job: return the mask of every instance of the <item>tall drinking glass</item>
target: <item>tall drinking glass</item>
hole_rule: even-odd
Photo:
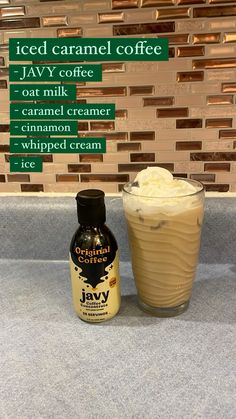
[[[132,268],[138,295],[138,301],[141,309],[159,317],[171,317],[182,313],[188,308],[199,254],[200,240],[204,209],[204,188],[201,183],[193,180],[182,179],[194,187],[195,191],[186,195],[166,197],[144,196],[137,194],[138,183],[129,183],[124,186],[123,193],[123,203],[128,229],[129,242],[132,260]]]

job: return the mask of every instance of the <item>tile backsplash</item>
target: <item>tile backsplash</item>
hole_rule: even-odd
[[[125,182],[133,179],[138,171],[146,167],[158,165],[172,171],[175,176],[192,178],[204,183],[207,191],[236,192],[236,2],[229,0],[76,0],[0,0],[0,192],[76,192],[81,189],[93,187],[100,188],[108,192],[119,192]],[[116,121],[78,121],[78,135],[82,137],[105,136],[107,141],[107,153],[103,155],[95,154],[56,154],[43,156],[43,173],[9,173],[9,143],[8,42],[10,37],[40,38],[51,37],[114,37],[169,37],[169,62],[103,62],[103,82],[77,83],[77,103],[116,103]]]

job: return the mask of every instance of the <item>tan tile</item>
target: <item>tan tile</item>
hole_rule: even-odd
[[[43,171],[43,173],[31,173],[30,175],[30,179],[31,183],[33,183],[38,184],[36,183],[44,184],[53,183],[56,181],[55,174],[45,174],[45,169],[44,169],[46,164],[44,164]],[[55,172],[55,167],[54,170]]]
[[[21,192],[20,185],[19,183],[0,183],[0,192],[7,192],[5,193],[12,192]]]
[[[121,173],[123,174],[117,173],[119,174],[112,174],[100,173],[98,174],[81,174],[81,182],[90,182],[97,183],[102,182],[100,183],[106,182],[113,183],[118,182],[116,183],[127,182],[129,181],[129,177],[127,173]]]
[[[236,185],[236,173],[223,173],[221,172],[216,174],[216,182],[219,183],[233,183],[235,187]]]
[[[182,161],[186,161],[190,160],[190,153],[185,151],[172,152],[160,151],[161,152],[157,153],[157,161],[160,162],[169,162],[174,161],[172,162]]]
[[[154,73],[150,72],[148,79],[148,83],[146,78],[147,74],[145,71],[139,73],[137,72],[133,74],[132,71],[121,74],[116,74],[116,81],[122,85],[123,84],[129,85],[129,86],[134,88],[133,90],[137,89],[137,93],[132,93],[135,94],[152,94],[154,90],[152,86],[158,82],[158,84],[163,83],[175,82],[175,77],[174,72],[170,71],[162,71],[158,70],[158,80],[157,79],[157,71],[153,72]],[[145,93],[145,88],[148,91]],[[143,89],[143,93],[142,92]]]
[[[59,183],[45,184],[44,188],[44,192],[55,192],[60,193],[58,192],[65,193],[75,193],[75,194],[80,190],[84,189],[79,182],[75,183],[71,183],[67,182],[64,183],[62,182]]]
[[[147,72],[156,74],[156,73],[158,69],[158,63],[154,62],[126,62],[127,73],[127,77],[131,72],[133,76],[134,75],[137,73],[143,73],[145,74]]]
[[[203,140],[203,142],[207,140],[215,140],[219,135],[219,129],[212,129],[210,130],[206,128],[202,128],[201,130],[191,130],[190,134],[191,136],[191,140],[201,140],[199,141]]]
[[[110,0],[84,0],[82,4],[82,9],[87,12],[88,11],[93,11],[97,12],[98,10],[109,9],[110,9],[111,5],[111,4]]]
[[[78,161],[77,156],[76,154],[54,154],[54,158],[53,159],[54,163],[76,163]]]
[[[145,152],[167,151],[173,151],[174,153],[175,147],[175,140],[171,140],[168,138],[167,137],[166,141],[160,141],[158,140],[154,142],[152,141],[146,141],[142,143],[142,151]]]
[[[1,153],[0,156],[0,164],[4,164],[5,165],[6,164],[4,155]]]
[[[96,20],[97,22],[96,15],[95,13],[83,14],[82,12],[81,14],[75,15],[73,16],[72,14],[69,18],[69,22],[71,26],[80,25],[84,25],[91,24],[96,25]]]
[[[203,141],[203,150],[206,151],[220,151],[228,151],[233,150],[233,141]]]
[[[80,2],[72,1],[66,3],[66,6],[64,2],[65,1],[59,2],[41,2],[38,4],[31,0],[27,2],[23,2],[28,4],[26,5],[27,15],[46,15],[50,13],[59,14],[68,14],[77,12],[77,13],[81,11],[81,6]]]
[[[110,141],[108,142],[107,143],[106,149],[107,153],[108,154],[117,152],[117,142],[115,141]]]
[[[151,21],[155,19],[155,10],[142,10],[141,14],[139,9],[139,11],[134,10],[136,9],[132,9],[130,10],[125,12],[125,20],[127,23],[138,22],[146,22]]]
[[[234,107],[230,106],[224,106],[224,107],[217,108],[219,107],[211,107],[201,108],[195,107],[190,109],[190,113],[191,117],[223,117],[235,116],[235,111]]]
[[[147,119],[151,120],[155,119],[156,115],[156,109],[154,108],[148,108],[147,107],[143,109],[133,108],[129,110],[129,119]]]
[[[206,29],[210,30],[224,30],[235,29],[236,27],[236,22],[234,18],[230,18],[218,19],[214,18],[214,19],[208,22],[206,22]]]
[[[8,111],[7,113],[5,112],[0,112],[0,118],[1,124],[8,124],[10,123],[10,119]]]
[[[125,162],[123,163],[129,162],[129,153],[127,152],[118,152],[120,153],[114,152],[116,153],[110,153],[104,154],[103,159],[104,164],[108,163],[109,164],[116,163]]]
[[[166,129],[158,129],[156,134],[157,140],[158,141],[165,141],[170,139],[179,140],[189,140],[191,135],[191,131],[187,130],[177,130],[176,128],[172,129],[168,128]],[[192,131],[196,131],[197,130],[192,130]]]
[[[199,161],[187,161],[185,162],[176,162],[175,164],[175,168],[176,172],[199,172],[203,171],[203,163]]]
[[[231,171],[232,173],[236,173],[236,162],[232,162],[231,165]],[[236,188],[235,186],[235,190],[236,192]]]
[[[122,97],[112,98],[112,103],[115,103],[117,109],[118,108],[126,108],[128,103],[128,111],[132,108],[137,108],[142,106],[142,97],[140,96],[131,96],[133,97],[129,97],[128,102],[126,97]],[[105,100],[104,103],[106,103]],[[127,129],[127,126],[126,127]]]
[[[1,161],[0,163],[0,173],[9,173],[10,167],[9,169],[9,164],[5,163],[7,164],[2,163]]]
[[[95,38],[98,36],[98,28],[96,27],[85,27],[84,30],[84,37],[88,37]],[[99,37],[112,37],[112,26],[101,26],[103,27],[99,27]]]
[[[3,36],[3,43],[8,43],[10,38],[18,38],[16,37],[23,38],[27,38],[29,33],[26,29],[25,31],[21,30],[14,30],[10,31],[4,31]]]
[[[10,134],[9,132],[0,132],[0,144],[9,144],[9,140]]]
[[[176,71],[190,71],[193,69],[192,66],[192,59],[190,58],[183,58],[180,60],[178,56],[177,58],[173,58],[172,57],[171,62],[158,62],[158,71],[170,71],[170,66],[171,64],[171,68]]]
[[[187,20],[181,21],[176,21],[176,32],[188,32],[204,30],[206,25],[206,23],[205,21],[201,21],[198,19],[193,19],[186,21]]]
[[[207,70],[209,71],[205,72],[205,80],[208,81],[219,81],[219,73],[220,75],[220,81],[229,81],[234,80],[234,79],[236,76],[236,71],[234,70]]]
[[[214,94],[219,91],[219,83],[208,83],[207,86],[207,91],[206,88],[206,84],[204,83],[193,83],[190,89],[192,94],[199,94],[208,92],[206,93],[209,94]]]
[[[236,55],[236,46],[232,45],[216,45],[212,46],[206,46],[206,56],[211,57],[232,57]]]
[[[1,101],[1,111],[4,112],[8,112],[9,110],[10,103],[9,100],[7,101]]]
[[[111,164],[107,163],[100,164],[102,163],[92,163],[91,166],[91,173],[117,173],[118,169],[117,164]]]
[[[31,30],[30,31],[30,38],[56,38],[57,34],[56,32],[56,28],[50,28],[52,29],[46,28],[41,28],[43,29]]]
[[[59,163],[55,163],[56,162],[52,163],[45,163],[43,169],[44,174],[59,173],[66,173],[67,169],[67,164]],[[54,160],[55,162],[55,157]]]
[[[188,95],[187,97],[183,96],[176,96],[175,99],[175,105],[178,106],[204,106],[205,104],[205,95]]]

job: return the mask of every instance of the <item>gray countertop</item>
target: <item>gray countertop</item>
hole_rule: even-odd
[[[236,266],[235,261],[236,207],[234,199],[207,199],[200,261],[190,306],[187,312],[178,317],[166,319],[154,318],[140,311],[136,303],[136,295],[129,258],[124,220],[120,199],[107,199],[108,222],[117,237],[121,253],[122,303],[119,314],[110,321],[96,325],[84,323],[76,317],[72,308],[69,269],[67,259],[69,241],[76,227],[76,214],[73,199],[68,198],[0,198],[0,237],[2,242],[0,265],[0,299],[0,349],[0,417],[4,419],[75,419],[140,419],[181,419],[190,418],[234,419],[236,415],[235,392],[236,387],[235,372],[236,339],[235,326],[235,288]]]

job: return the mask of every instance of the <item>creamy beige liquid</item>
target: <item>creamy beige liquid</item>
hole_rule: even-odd
[[[203,220],[203,205],[198,203],[191,208],[188,208],[177,213],[161,213],[159,208],[156,213],[149,214],[141,211],[132,209],[128,206],[124,205],[126,218],[127,220],[133,271],[137,289],[141,301],[153,307],[175,307],[182,304],[190,299],[193,281],[198,258],[202,220]]]

